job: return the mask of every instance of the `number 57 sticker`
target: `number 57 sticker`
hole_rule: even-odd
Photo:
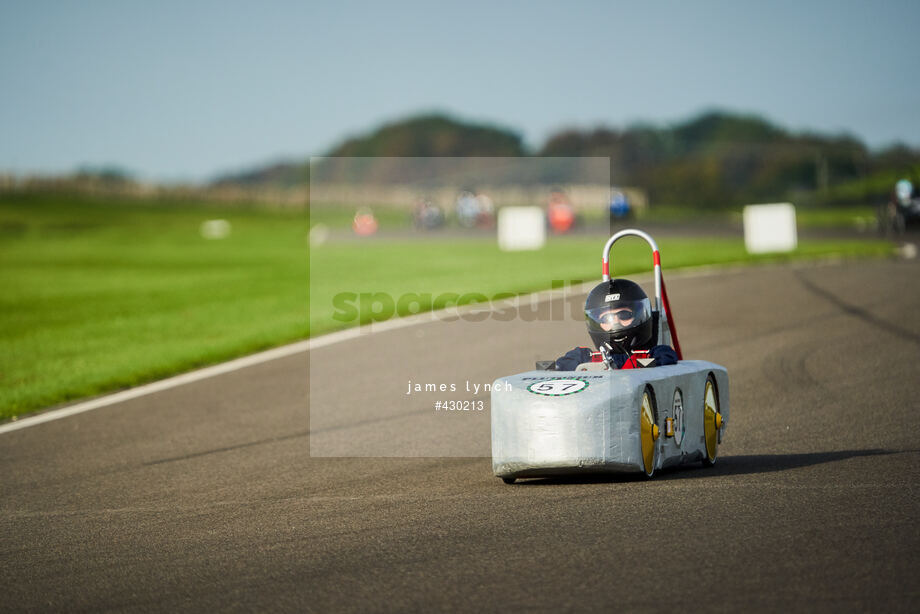
[[[536,394],[548,396],[563,396],[573,394],[579,392],[587,387],[588,383],[584,380],[570,379],[558,379],[534,383],[527,387],[528,391]]]

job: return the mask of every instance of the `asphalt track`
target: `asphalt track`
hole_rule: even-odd
[[[496,611],[500,610],[679,611],[917,611],[920,604],[919,414],[920,410],[920,265],[915,261],[877,261],[788,268],[774,266],[672,278],[668,284],[686,355],[727,365],[732,382],[730,422],[716,467],[666,471],[649,481],[627,478],[532,480],[509,487],[491,475],[486,442],[488,413],[436,413],[424,396],[405,395],[407,373],[449,382],[482,381],[529,368],[539,349],[548,357],[585,340],[582,324],[571,319],[470,323],[437,321],[318,349],[75,416],[0,435],[1,609],[20,611]],[[415,420],[440,419],[446,454],[473,453],[453,458],[322,458],[310,455],[309,381],[313,389],[336,390],[329,424],[313,433],[313,451],[379,445],[427,455],[404,436]],[[357,376],[349,368],[357,355],[377,357],[373,373]],[[308,363],[332,369],[323,382],[307,378]],[[457,392],[454,399],[489,398]]]

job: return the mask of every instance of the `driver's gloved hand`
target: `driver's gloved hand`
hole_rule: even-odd
[[[579,364],[591,361],[591,349],[582,347],[576,347],[569,351],[563,356],[556,359],[556,371],[574,371]]]
[[[677,364],[678,360],[678,357],[675,351],[670,346],[664,345],[659,345],[652,348],[649,352],[649,357],[655,359],[654,366],[660,366]]]

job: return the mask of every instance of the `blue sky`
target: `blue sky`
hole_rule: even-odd
[[[0,171],[53,173],[70,171],[81,165],[119,165],[148,180],[198,180],[280,159],[322,154],[340,139],[420,111],[443,110],[468,119],[490,121],[516,129],[534,146],[562,126],[625,125],[635,121],[674,122],[713,107],[761,114],[787,128],[851,133],[876,148],[898,140],[920,147],[920,1],[634,2],[325,2],[20,1],[0,0]]]

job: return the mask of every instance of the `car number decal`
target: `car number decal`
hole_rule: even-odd
[[[674,439],[676,444],[680,446],[685,432],[684,413],[682,394],[681,390],[677,388],[674,393],[673,401]]]
[[[547,396],[564,396],[576,393],[582,391],[589,385],[587,381],[580,379],[552,379],[554,380],[542,381],[527,386],[527,390],[532,393]]]

